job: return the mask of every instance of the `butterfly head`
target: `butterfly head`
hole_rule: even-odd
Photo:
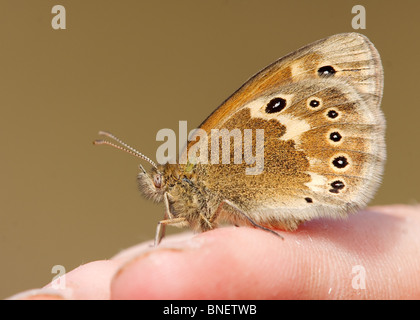
[[[140,164],[140,172],[137,177],[138,184],[140,190],[147,199],[151,199],[155,202],[163,202],[164,195],[167,190],[167,180],[162,172],[157,167],[153,167],[151,171],[147,172]]]

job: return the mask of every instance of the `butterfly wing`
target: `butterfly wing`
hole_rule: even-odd
[[[338,217],[367,204],[379,185],[386,155],[384,138],[385,120],[379,107],[383,88],[383,70],[378,52],[365,36],[353,33],[335,35],[316,42],[284,57],[267,67],[251,78],[206,119],[200,126],[210,137],[207,142],[210,151],[213,129],[241,129],[264,130],[264,169],[259,175],[246,175],[246,168],[250,166],[244,162],[240,164],[213,164],[203,165],[201,175],[209,190],[234,203],[259,224],[294,229],[300,222],[320,216]],[[234,148],[230,145],[231,161],[234,157]]]

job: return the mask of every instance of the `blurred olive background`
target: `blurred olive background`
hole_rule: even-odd
[[[55,265],[63,265],[67,271],[90,261],[109,258],[124,248],[152,238],[156,224],[163,214],[163,207],[144,200],[137,189],[136,178],[139,159],[107,147],[96,147],[91,144],[99,130],[109,130],[153,159],[160,142],[155,141],[157,131],[164,128],[178,129],[178,121],[187,119],[189,129],[193,129],[249,77],[278,58],[309,43],[333,34],[351,31],[352,7],[360,3],[366,7],[367,29],[358,31],[368,36],[381,53],[385,72],[385,85],[383,109],[387,119],[388,160],[383,183],[372,204],[415,203],[419,198],[420,115],[419,98],[419,21],[420,1],[243,1],[235,0],[193,1],[103,1],[34,1],[0,0],[0,129],[2,141],[0,163],[0,251],[2,259],[0,278],[0,297],[4,298],[23,290],[43,286],[52,280],[51,268]],[[66,10],[66,30],[54,30],[51,25],[53,5],[62,4]]]

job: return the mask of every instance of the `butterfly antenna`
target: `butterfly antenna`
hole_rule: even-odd
[[[103,131],[99,131],[98,135],[102,135],[107,137],[121,144],[121,146],[109,141],[105,140],[97,140],[93,141],[94,146],[95,145],[108,145],[120,150],[124,151],[135,156],[144,160],[150,163],[153,167],[157,169],[157,167],[156,163],[146,156],[130,146],[112,134],[108,132]]]

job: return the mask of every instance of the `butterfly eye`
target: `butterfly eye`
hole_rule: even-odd
[[[154,186],[157,188],[160,188],[162,185],[162,176],[160,174],[156,174],[153,179]]]
[[[275,113],[279,112],[285,108],[286,106],[286,100],[278,97],[273,99],[267,104],[265,111],[268,113]]]
[[[336,70],[331,66],[324,66],[318,69],[318,75],[320,76],[329,77],[334,76],[334,75],[336,72]]]

